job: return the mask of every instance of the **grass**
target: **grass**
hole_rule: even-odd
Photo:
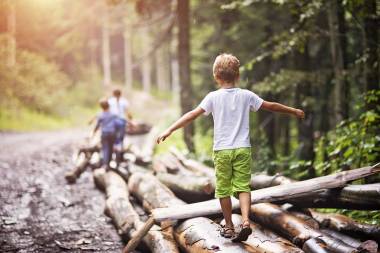
[[[32,131],[55,130],[85,125],[90,117],[95,114],[95,109],[79,107],[73,108],[69,111],[65,117],[61,117],[47,114],[39,112],[23,107],[18,107],[16,108],[0,108],[0,131]]]

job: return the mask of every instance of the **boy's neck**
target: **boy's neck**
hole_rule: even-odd
[[[235,83],[219,83],[220,87],[224,89],[233,88],[237,87],[236,86]]]

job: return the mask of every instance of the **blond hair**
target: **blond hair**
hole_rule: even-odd
[[[239,71],[240,63],[238,59],[233,55],[224,53],[217,56],[213,65],[213,74],[215,79],[221,81],[223,81],[229,83],[233,83],[238,79],[239,75]]]

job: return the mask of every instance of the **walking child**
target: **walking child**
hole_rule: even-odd
[[[109,108],[109,104],[106,99],[102,99],[98,102],[103,111],[97,116],[97,123],[93,131],[94,135],[99,128],[101,129],[101,145],[103,162],[103,166],[107,169],[109,169],[113,151],[113,147],[115,143],[117,131],[117,115],[110,112]]]
[[[174,123],[157,138],[157,143],[162,142],[176,130],[185,126],[202,114],[208,115],[212,113],[214,124],[214,133],[213,156],[216,178],[216,182],[215,197],[219,199],[224,218],[226,223],[221,231],[221,235],[227,238],[232,238],[233,242],[245,241],[252,232],[249,222],[250,203],[251,153],[251,148],[249,134],[249,117],[250,111],[256,111],[263,109],[274,112],[285,113],[300,118],[304,118],[304,111],[286,106],[278,103],[265,101],[257,95],[249,90],[237,88],[240,62],[236,57],[230,54],[222,54],[216,57],[213,67],[213,76],[220,88],[206,95],[198,107],[185,114]],[[238,234],[235,234],[234,226],[231,218],[232,212],[231,195],[239,199],[240,207],[243,220],[242,226]]]

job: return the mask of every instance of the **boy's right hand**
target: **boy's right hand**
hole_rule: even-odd
[[[168,137],[171,135],[172,131],[168,130],[164,131],[161,135],[160,134],[156,141],[157,143],[158,144],[162,142]]]
[[[305,114],[304,111],[300,110],[301,109],[296,109],[295,111],[295,115],[297,118],[304,119],[305,118]]]

